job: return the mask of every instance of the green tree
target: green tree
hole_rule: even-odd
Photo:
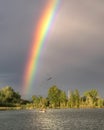
[[[75,96],[73,91],[70,91],[70,96],[68,100],[68,106],[71,108],[75,107]]]
[[[99,98],[98,101],[98,107],[101,108],[103,107],[104,101],[103,99]]]
[[[97,105],[97,103],[98,91],[95,89],[91,89],[93,90],[90,90],[84,93],[84,96],[86,96],[86,100],[87,104],[88,105],[93,107]]]
[[[65,92],[64,91],[60,91],[60,107],[66,107],[67,101],[67,97]]]
[[[33,102],[35,107],[38,107],[40,102],[39,97],[34,95],[33,97],[32,95],[32,102]]]
[[[78,90],[76,89],[74,92],[75,104],[75,105],[78,109],[80,105],[80,95]]]
[[[35,107],[38,108],[46,108],[47,102],[46,98],[45,98],[41,96],[34,96],[36,95],[32,96],[32,101]]]
[[[1,88],[0,91],[0,102],[1,104],[14,103],[19,103],[21,99],[21,97],[18,92],[17,94],[13,89],[12,87],[8,86],[5,87]]]
[[[51,86],[53,87],[49,88],[48,93],[48,97],[47,97],[49,102],[49,106],[53,108],[60,107],[60,92],[62,91],[55,86]]]
[[[70,91],[70,95],[68,101],[68,106],[71,108],[76,107],[77,109],[80,105],[80,95],[78,90],[77,89],[73,91]]]

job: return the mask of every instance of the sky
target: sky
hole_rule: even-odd
[[[60,5],[60,9],[58,11],[56,19],[54,21],[53,25],[50,29],[48,39],[45,44],[43,49],[42,49],[37,69],[37,73],[33,85],[28,92],[29,96],[34,95],[46,95],[48,89],[53,85],[57,85],[61,89],[66,91],[71,90],[78,89],[82,93],[87,90],[93,89],[97,89],[99,91],[100,95],[104,96],[104,0],[62,0]],[[32,42],[32,38],[34,30],[35,29],[43,11],[45,7],[49,0],[5,0],[0,0],[0,88],[8,85],[13,87],[17,91],[21,94],[23,88],[22,84],[23,80],[24,69],[26,65],[27,61],[27,57],[29,53]],[[50,77],[52,77],[52,80],[46,80]]]

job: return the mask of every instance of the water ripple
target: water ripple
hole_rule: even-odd
[[[55,109],[53,110],[47,110],[47,112],[45,113],[41,113],[35,110],[29,111],[25,110],[17,111],[0,111],[0,130],[104,130],[104,109],[65,109],[61,110]]]

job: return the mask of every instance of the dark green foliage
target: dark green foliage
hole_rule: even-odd
[[[9,104],[18,103],[20,102],[21,96],[13,90],[10,86],[6,86],[6,87],[0,89],[0,103],[2,106],[5,105]]]
[[[21,105],[25,105],[31,103],[31,102],[27,100],[21,99],[20,102]]]
[[[48,95],[47,98],[46,98],[35,96],[32,97],[32,100],[36,108],[37,107],[42,107],[57,108],[68,108],[66,107],[72,108],[87,107],[103,107],[104,105],[104,100],[99,97],[98,96],[98,91],[94,89],[88,91],[83,94],[85,95],[81,97],[78,90],[76,88],[74,91],[70,91],[70,95],[67,95],[70,97],[67,97],[65,92],[60,89],[56,86],[51,86],[53,87],[50,87],[48,91]]]
[[[34,96],[36,95],[32,96],[32,101],[34,105],[34,107],[39,108],[46,108],[47,104],[47,102],[46,98],[44,98],[41,96]]]
[[[67,96],[66,98],[66,93],[63,91],[57,88],[59,87],[55,86],[52,86],[48,91],[48,96],[49,106],[53,108],[56,108],[61,106],[64,107],[66,106]]]
[[[53,86],[49,88],[48,92],[48,96],[45,98],[41,96],[35,96],[37,95],[32,96],[32,100],[30,101],[22,99],[21,100],[21,95],[13,90],[13,88],[9,86],[7,86],[0,89],[0,107],[14,107],[21,106],[21,108],[53,108],[76,108],[85,107],[87,108],[92,107],[90,108],[96,107],[100,108],[104,107],[104,99],[99,97],[98,95],[98,91],[96,89],[92,89],[88,91],[84,92],[84,93],[81,97],[78,90],[76,88],[74,91],[70,91],[70,95],[68,95],[68,98],[65,92],[60,89],[56,86]]]
[[[60,95],[60,107],[66,107],[67,103],[67,97],[65,92],[61,90]]]
[[[78,90],[77,89],[74,91],[70,91],[70,96],[68,100],[68,106],[71,108],[76,107],[74,108],[79,108],[80,104],[80,95]]]
[[[48,91],[48,98],[50,106],[51,107],[56,108],[54,107],[59,107],[60,103],[60,88],[59,90],[56,86],[52,86]]]

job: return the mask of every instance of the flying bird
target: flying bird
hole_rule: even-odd
[[[52,77],[50,77],[46,80],[48,81],[52,79]]]

